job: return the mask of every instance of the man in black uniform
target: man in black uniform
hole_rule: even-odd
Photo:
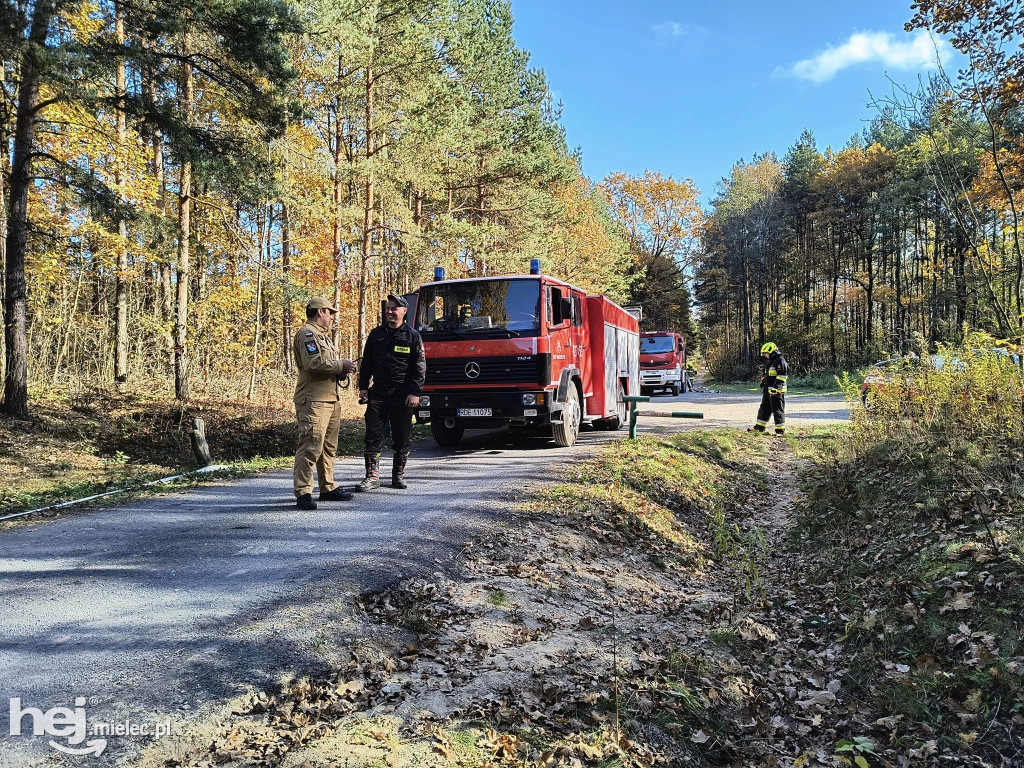
[[[776,436],[785,436],[785,394],[787,390],[788,369],[786,361],[774,343],[768,342],[761,347],[761,354],[764,360],[764,365],[761,386],[763,394],[753,431],[765,432],[770,418],[774,417]]]
[[[403,296],[388,295],[386,322],[370,331],[365,344],[358,379],[360,402],[367,402],[366,418],[365,455],[366,478],[355,488],[361,492],[380,488],[379,465],[385,423],[389,421],[393,443],[392,487],[403,489],[408,487],[404,475],[409,452],[413,410],[419,403],[419,396],[425,381],[426,365],[421,336],[404,321],[409,305]]]

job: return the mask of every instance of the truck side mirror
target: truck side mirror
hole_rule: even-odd
[[[569,297],[563,297],[560,301],[560,321],[563,322],[568,319],[571,320],[573,315],[573,308],[572,299]]]

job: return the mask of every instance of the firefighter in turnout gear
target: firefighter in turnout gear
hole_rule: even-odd
[[[364,346],[358,381],[360,402],[366,402],[365,479],[355,488],[361,492],[380,488],[379,465],[385,425],[389,422],[393,443],[392,487],[406,489],[405,469],[408,458],[413,414],[425,381],[426,367],[423,344],[420,335],[405,322],[409,302],[401,295],[389,295],[387,299],[386,322],[370,331]]]
[[[785,395],[787,390],[788,370],[786,361],[774,343],[768,342],[761,347],[761,354],[764,361],[763,373],[761,379],[762,399],[752,431],[765,432],[770,418],[774,417],[775,427],[775,435],[782,437],[785,433]]]
[[[296,333],[293,342],[293,354],[298,374],[294,400],[300,432],[293,473],[294,492],[298,509],[311,510],[318,508],[312,497],[314,466],[318,477],[321,501],[344,501],[352,498],[352,494],[340,488],[334,481],[334,464],[341,418],[340,388],[347,385],[347,377],[357,369],[353,362],[342,358],[329,335],[339,311],[326,298],[314,297],[308,303],[306,308],[307,322]]]

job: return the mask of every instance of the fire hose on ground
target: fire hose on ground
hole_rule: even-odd
[[[623,397],[623,401],[627,403],[630,409],[629,426],[629,438],[635,440],[637,436],[637,420],[639,416],[650,417],[703,419],[703,412],[682,411],[662,412],[650,410],[638,411],[639,404],[650,402],[650,396],[627,395]]]

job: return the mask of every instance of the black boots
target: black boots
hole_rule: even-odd
[[[353,493],[344,490],[340,487],[337,487],[330,491],[320,493],[318,500],[322,502],[327,501],[347,501],[353,499]]]
[[[320,493],[318,501],[322,502],[343,501],[347,501],[353,499],[353,494],[338,487],[330,491]],[[302,510],[317,510],[317,501],[314,501],[310,493],[300,495],[296,499],[296,508]]]
[[[364,480],[356,486],[356,490],[363,492],[377,489],[380,487],[379,472],[379,456],[375,455],[365,455],[364,458],[366,475]]]
[[[393,456],[392,488],[405,489],[409,486],[404,478],[405,468],[408,458],[407,456]]]
[[[379,456],[365,456],[366,478],[356,486],[356,490],[363,492],[380,488]],[[394,456],[391,485],[398,489],[406,489],[408,485],[404,476],[408,456]],[[322,494],[321,499],[326,498]]]

